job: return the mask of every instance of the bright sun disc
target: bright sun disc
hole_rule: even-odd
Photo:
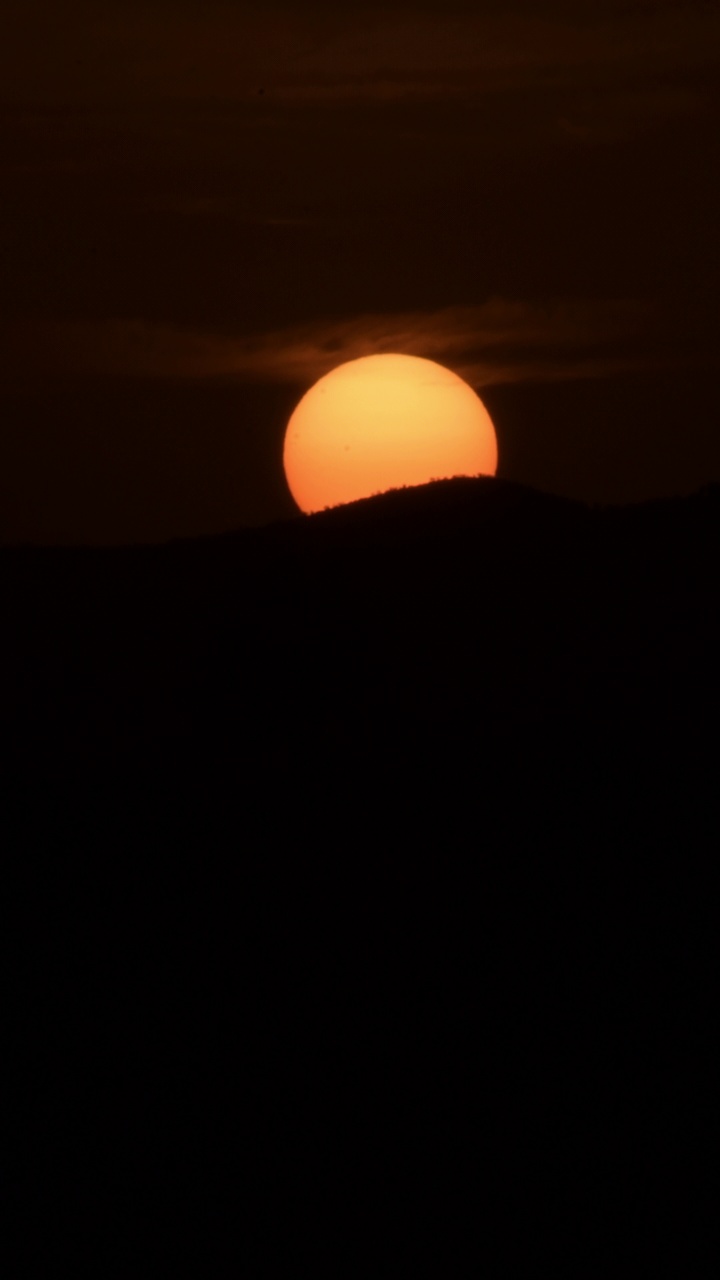
[[[289,420],[284,443],[284,467],[289,488],[300,509],[309,513],[390,490],[456,476],[494,475],[497,468],[497,440],[490,416],[474,390],[452,371],[430,360],[399,354],[384,354],[365,357],[342,364],[320,379],[302,398]]]

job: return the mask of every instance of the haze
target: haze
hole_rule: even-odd
[[[218,2],[64,4],[6,4],[0,30],[2,168],[0,370],[2,525],[3,540],[121,542],[218,531],[292,515],[294,507],[282,474],[282,437],[291,410],[314,380],[342,361],[389,349],[436,359],[480,391],[498,431],[502,477],[570,496],[616,502],[691,491],[720,474],[717,411],[718,186],[715,180],[720,14],[705,3],[564,4],[442,4],[258,9]]]

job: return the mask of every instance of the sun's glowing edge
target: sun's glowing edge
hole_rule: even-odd
[[[344,363],[318,380],[300,400],[288,423],[282,456],[289,488],[300,509],[310,513],[387,492],[460,476],[495,475],[498,460],[497,439],[490,416],[476,392],[455,373],[431,360],[389,352]]]

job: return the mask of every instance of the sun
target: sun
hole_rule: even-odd
[[[303,396],[290,418],[285,435],[283,461],[289,489],[301,510],[310,513],[390,490],[456,476],[494,475],[497,469],[497,439],[491,418],[476,392],[456,374],[434,361],[403,354],[378,354],[346,362],[325,375]]]

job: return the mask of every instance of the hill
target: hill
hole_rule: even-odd
[[[120,550],[4,549],[0,561],[5,617],[1,669],[5,812],[4,899],[10,905],[16,1182],[24,1197],[30,1235],[46,1267],[68,1259],[103,1275],[159,1274],[169,1262],[221,1275],[235,1257],[252,1276],[313,1270],[485,1269],[500,1277],[550,1263],[557,1274],[606,1274],[610,1266],[705,1257],[709,1224],[707,1115],[715,1079],[709,1027],[716,882],[720,489],[631,509],[592,509],[494,481],[449,481],[235,536]]]
[[[325,733],[340,735],[351,749],[357,733],[399,734],[416,743],[416,725],[456,718],[458,730],[498,732],[519,721],[528,729],[569,716],[579,722],[616,715],[633,732],[641,716],[703,719],[713,705],[720,503],[716,488],[687,499],[629,508],[591,509],[497,481],[456,480],[384,496],[261,530],[158,547],[104,550],[4,549],[0,562],[6,618],[2,654],[5,749],[9,758],[104,754],[159,760],[171,753],[262,761],[266,753],[286,753],[309,734],[322,751]]]

